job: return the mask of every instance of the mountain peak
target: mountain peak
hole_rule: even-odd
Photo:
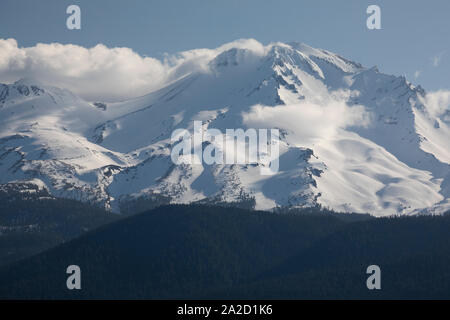
[[[0,84],[0,106],[3,106],[9,100],[14,100],[26,97],[33,96],[39,96],[45,93],[45,91],[39,81],[29,78],[24,78],[17,81],[12,84]]]
[[[110,108],[98,103],[90,104],[62,89],[41,86],[35,79],[22,79],[13,84],[0,86],[0,114],[2,119],[0,146],[6,152],[0,166],[0,184],[39,176],[53,195],[97,203],[115,211],[129,210],[141,203],[150,206],[165,203],[188,203],[198,201],[209,203],[231,203],[262,209],[322,205],[340,211],[367,212],[377,215],[412,213],[435,205],[436,211],[450,207],[449,194],[442,186],[448,185],[449,178],[446,143],[448,138],[446,123],[420,112],[426,112],[416,94],[419,90],[409,85],[405,78],[383,74],[373,68],[367,68],[329,51],[294,42],[289,44],[275,43],[259,47],[250,44],[227,46],[208,62],[211,72],[193,72],[148,95],[129,101],[112,104]],[[259,176],[259,166],[215,164],[176,166],[170,158],[172,148],[171,135],[177,128],[191,131],[194,121],[202,121],[202,130],[213,128],[224,132],[229,128],[277,128],[283,133],[280,145],[280,171],[271,177]],[[358,125],[360,117],[370,112],[370,125]],[[33,89],[44,87],[46,93],[39,97],[34,96]],[[8,108],[2,108],[1,97],[7,97]]]
[[[28,86],[43,87],[45,86],[41,81],[33,77],[25,77],[18,80],[13,83],[14,86]]]

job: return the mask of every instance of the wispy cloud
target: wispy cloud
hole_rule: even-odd
[[[417,79],[420,77],[421,73],[421,71],[420,70],[416,70],[414,74],[414,78]]]
[[[441,52],[437,54],[431,58],[432,64],[434,67],[438,67],[440,64],[443,57],[445,53],[444,51],[442,52]]]

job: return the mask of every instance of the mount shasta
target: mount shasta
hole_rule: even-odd
[[[298,43],[275,43],[265,47],[264,52],[238,47],[224,49],[197,71],[184,74],[174,81],[144,96],[121,102],[88,102],[66,89],[41,84],[39,80],[22,79],[12,84],[0,84],[0,182],[3,188],[24,188],[31,192],[36,185],[55,197],[69,198],[91,203],[115,212],[135,212],[166,203],[205,203],[242,206],[266,210],[305,207],[320,205],[337,211],[367,213],[379,216],[397,214],[442,213],[450,209],[450,109],[438,112],[430,106],[425,91],[400,77],[380,73],[376,68],[367,68],[333,53]],[[280,142],[279,172],[269,176],[261,175],[258,167],[263,164],[189,164],[175,165],[171,160],[171,132],[182,127],[192,131],[194,120],[202,120],[202,129],[217,128],[223,132],[228,128],[277,128],[281,131]]]

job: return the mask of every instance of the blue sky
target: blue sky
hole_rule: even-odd
[[[382,72],[405,76],[414,83],[421,84],[426,90],[450,89],[450,18],[450,0],[421,1],[413,0],[384,1],[380,0],[317,0],[313,1],[289,0],[138,0],[121,1],[115,0],[39,0],[2,0],[0,14],[0,38],[15,38],[21,47],[28,47],[40,42],[45,43],[57,42],[65,44],[73,43],[89,48],[101,42],[109,47],[128,47],[142,55],[161,58],[164,52],[170,53],[203,47],[212,48],[240,38],[253,38],[265,44],[275,41],[298,41],[335,52],[369,67],[377,65]],[[381,6],[382,30],[367,30],[366,25],[366,9],[371,3]],[[82,30],[68,30],[65,23],[67,16],[66,9],[71,3],[81,6]]]

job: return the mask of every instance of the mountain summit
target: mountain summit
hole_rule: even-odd
[[[55,196],[93,203],[116,212],[134,212],[165,203],[213,203],[264,209],[306,207],[320,205],[339,211],[369,213],[377,216],[395,214],[440,213],[450,209],[450,157],[448,146],[450,135],[448,118],[431,112],[423,88],[413,85],[404,78],[380,73],[377,68],[366,68],[329,51],[317,49],[298,43],[268,45],[263,51],[238,47],[223,49],[200,70],[184,75],[168,85],[147,95],[121,103],[87,102],[67,90],[34,83],[30,80],[0,85],[0,184],[29,181],[38,184]],[[172,133],[177,129],[192,130],[194,120],[202,121],[202,131],[212,127],[221,130],[241,128],[277,128],[281,132],[279,171],[271,176],[259,175],[258,164],[188,164],[176,165],[171,161]]]

